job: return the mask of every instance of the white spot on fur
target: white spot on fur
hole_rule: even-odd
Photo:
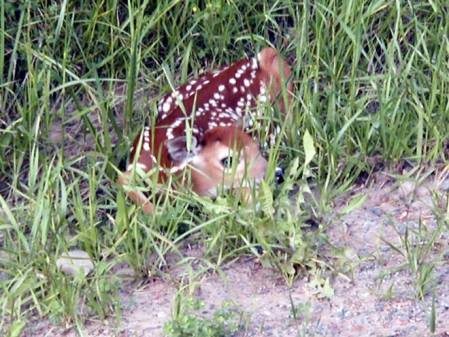
[[[238,120],[239,118],[239,117],[236,113],[232,112],[231,111],[230,115],[233,120]]]
[[[225,90],[225,86],[223,85],[219,85],[218,90],[221,92]]]
[[[135,166],[136,168],[144,170],[144,171],[147,170],[147,166],[145,164],[137,162],[136,164],[135,162]],[[127,167],[127,171],[131,171],[134,167],[134,164],[129,164]]]
[[[258,62],[256,58],[252,58],[251,61],[251,68],[255,70],[256,69],[258,69]],[[258,55],[258,59],[260,54],[260,52]]]
[[[168,112],[170,108],[170,103],[166,102],[167,103],[164,103],[162,108],[164,112]]]

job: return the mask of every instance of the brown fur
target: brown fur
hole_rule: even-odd
[[[156,165],[160,168],[159,181],[165,181],[168,174],[181,175],[187,168],[191,173],[192,190],[201,195],[214,195],[220,186],[231,189],[243,187],[246,179],[260,181],[264,177],[266,169],[266,161],[259,152],[259,144],[242,130],[244,114],[257,108],[257,101],[262,96],[266,96],[270,102],[274,102],[278,97],[283,86],[283,82],[288,80],[291,74],[290,68],[274,48],[265,48],[257,56],[257,65],[255,69],[255,59],[243,59],[215,73],[208,73],[177,88],[176,92],[164,96],[160,101],[158,118],[153,131],[145,130],[134,142],[131,159],[138,155],[137,163],[147,172]],[[131,191],[127,194],[135,203],[143,207],[146,213],[154,213],[154,207],[141,192]],[[191,153],[179,145],[187,142],[185,127],[185,122],[190,123],[198,146]],[[232,170],[223,166],[223,162],[229,154],[236,160]],[[128,170],[119,177],[118,184],[129,185],[130,171]],[[291,81],[287,84],[288,96],[285,104],[290,105],[293,87]],[[277,102],[284,113],[287,109],[281,96]],[[225,113],[225,108],[220,105],[226,103],[227,109],[231,109],[236,113]],[[245,99],[246,108],[242,108],[240,100]],[[196,113],[203,106],[205,112]],[[182,104],[177,103],[177,98],[181,97]],[[194,111],[196,118],[191,118]]]

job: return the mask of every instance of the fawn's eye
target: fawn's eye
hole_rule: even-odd
[[[232,158],[231,156],[227,156],[220,160],[221,165],[225,168],[231,168],[232,164]]]

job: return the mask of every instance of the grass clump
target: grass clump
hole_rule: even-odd
[[[178,299],[173,319],[165,324],[164,329],[167,337],[220,337],[235,336],[239,329],[239,316],[232,308],[230,304],[225,304],[219,309],[214,312],[212,318],[206,318],[202,317],[197,313],[204,307],[204,303],[197,299],[193,298]]]

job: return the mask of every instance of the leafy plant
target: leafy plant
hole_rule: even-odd
[[[435,262],[431,260],[431,253],[437,239],[441,233],[441,226],[431,232],[422,224],[422,220],[420,219],[417,230],[406,227],[403,235],[398,232],[400,239],[400,246],[394,244],[384,239],[383,240],[386,244],[403,257],[404,257],[407,263],[399,268],[407,268],[414,276],[416,291],[419,299],[423,299],[429,292],[433,290],[435,283],[433,276],[433,271],[435,267]]]
[[[214,312],[212,318],[206,318],[199,316],[198,312],[203,308],[204,303],[199,300],[192,298],[181,298],[178,296],[176,300],[174,318],[165,325],[164,330],[168,337],[227,337],[236,335],[239,328],[238,314],[234,311],[229,303],[225,304],[219,309]]]

